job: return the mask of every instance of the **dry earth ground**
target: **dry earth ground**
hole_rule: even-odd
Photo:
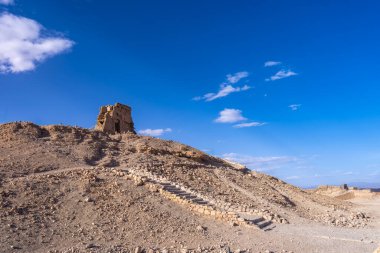
[[[0,124],[0,252],[134,252],[139,247],[151,253],[154,248],[160,252],[171,251],[219,252],[223,251],[276,252],[367,252],[372,253],[380,243],[380,226],[379,199],[365,200],[355,200],[351,203],[304,191],[268,175],[238,169],[222,160],[211,156],[185,145],[153,138],[126,134],[110,136],[99,132],[78,128],[62,126],[38,126],[31,123]],[[133,180],[130,176],[131,172],[151,174],[164,179],[171,184],[188,189],[216,207],[233,210],[254,210],[268,221],[270,229],[265,231],[254,226],[244,226],[192,211],[186,206],[170,200],[160,191],[153,191],[147,186],[152,183]],[[290,224],[281,223],[282,219]]]

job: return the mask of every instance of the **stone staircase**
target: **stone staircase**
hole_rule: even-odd
[[[251,227],[259,230],[266,231],[270,230],[274,228],[273,222],[262,217],[251,213],[243,212],[239,212],[228,210],[218,205],[216,201],[207,198],[198,193],[179,184],[176,184],[158,176],[152,174],[152,173],[145,171],[131,169],[127,169],[122,171],[128,174],[128,176],[140,185],[144,185],[153,191],[159,192],[165,197],[171,200],[187,207],[192,211],[199,213],[203,215],[210,216],[218,220],[223,220],[229,222],[233,225],[241,225]]]
[[[209,206],[211,206],[211,204],[207,201],[197,196],[187,192],[176,186],[171,184],[172,183],[158,183],[163,186],[163,190],[164,190],[179,197],[179,198],[190,201],[195,204]]]
[[[257,226],[258,228],[263,230],[265,231],[269,231],[275,228],[276,227],[274,223],[272,221],[268,220],[261,216],[257,216],[249,214],[241,214],[241,218],[242,217],[246,220],[248,224]]]

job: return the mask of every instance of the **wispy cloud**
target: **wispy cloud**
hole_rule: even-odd
[[[208,93],[202,96],[195,97],[192,99],[197,101],[201,100],[204,100],[208,102],[212,101],[216,99],[228,96],[229,94],[248,90],[252,87],[246,85],[239,87],[234,87],[233,84],[235,84],[240,81],[240,80],[249,76],[249,73],[245,71],[242,72],[238,72],[234,74],[228,74],[226,77],[227,81],[221,84],[220,87],[219,91],[215,93]]]
[[[299,108],[300,110],[301,104],[292,104],[288,106],[292,111],[297,111]]]
[[[35,69],[37,63],[41,62],[48,58],[63,52],[74,45],[73,41],[60,37],[62,36],[50,37],[42,35],[44,29],[42,25],[31,19],[6,13],[0,14],[0,72],[5,73],[15,73],[27,71]],[[9,1],[1,0],[5,3],[12,3]]]
[[[300,160],[296,157],[288,156],[274,156],[260,157],[245,155],[243,155],[235,153],[227,153],[222,155],[222,158],[235,162],[241,163],[251,169],[253,169],[261,171],[281,168],[291,164],[297,163]]]
[[[268,124],[264,122],[249,122],[247,123],[243,123],[237,124],[232,127],[237,128],[255,127],[262,126]]]
[[[245,71],[241,71],[243,72],[238,72],[234,74],[229,74],[227,75],[227,79],[229,83],[234,84],[240,81],[240,80],[249,76],[249,73]]]
[[[376,176],[380,175],[380,171],[374,171],[369,174],[367,175],[372,176]]]
[[[233,87],[232,85],[228,85],[222,84],[219,91],[216,93],[208,93],[203,96],[199,97],[195,97],[194,100],[204,100],[208,102],[220,98],[227,96],[232,93],[236,92],[245,91],[250,89],[250,86],[246,85],[245,85],[241,87]]]
[[[274,66],[279,65],[282,63],[278,61],[268,61],[264,63],[264,67],[270,67]]]
[[[10,5],[14,4],[14,0],[0,0],[0,4],[9,5]]]
[[[219,116],[216,120],[215,118],[215,122],[220,123],[233,123],[246,120],[248,118],[243,117],[242,115],[242,111],[237,109],[229,109],[227,108],[219,112]]]
[[[144,135],[153,136],[155,137],[163,135],[165,133],[172,132],[172,129],[171,128],[168,128],[164,129],[147,129],[138,131],[138,133]]]
[[[294,175],[293,176],[289,176],[284,179],[288,180],[291,180],[300,179],[300,176]]]
[[[281,70],[279,71],[274,75],[269,78],[265,79],[267,81],[274,81],[289,77],[298,75],[298,74],[290,70]]]

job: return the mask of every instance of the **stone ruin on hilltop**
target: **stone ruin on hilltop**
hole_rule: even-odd
[[[123,133],[130,132],[135,133],[133,120],[131,114],[132,109],[129,106],[118,103],[114,105],[101,106],[97,121],[95,129],[108,133],[112,134],[119,133]]]

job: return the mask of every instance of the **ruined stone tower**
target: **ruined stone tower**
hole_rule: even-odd
[[[95,129],[108,133],[112,134],[119,133],[123,133],[130,132],[135,133],[133,120],[131,114],[131,107],[118,103],[114,105],[109,105],[100,107],[100,112],[97,119],[97,123]]]

